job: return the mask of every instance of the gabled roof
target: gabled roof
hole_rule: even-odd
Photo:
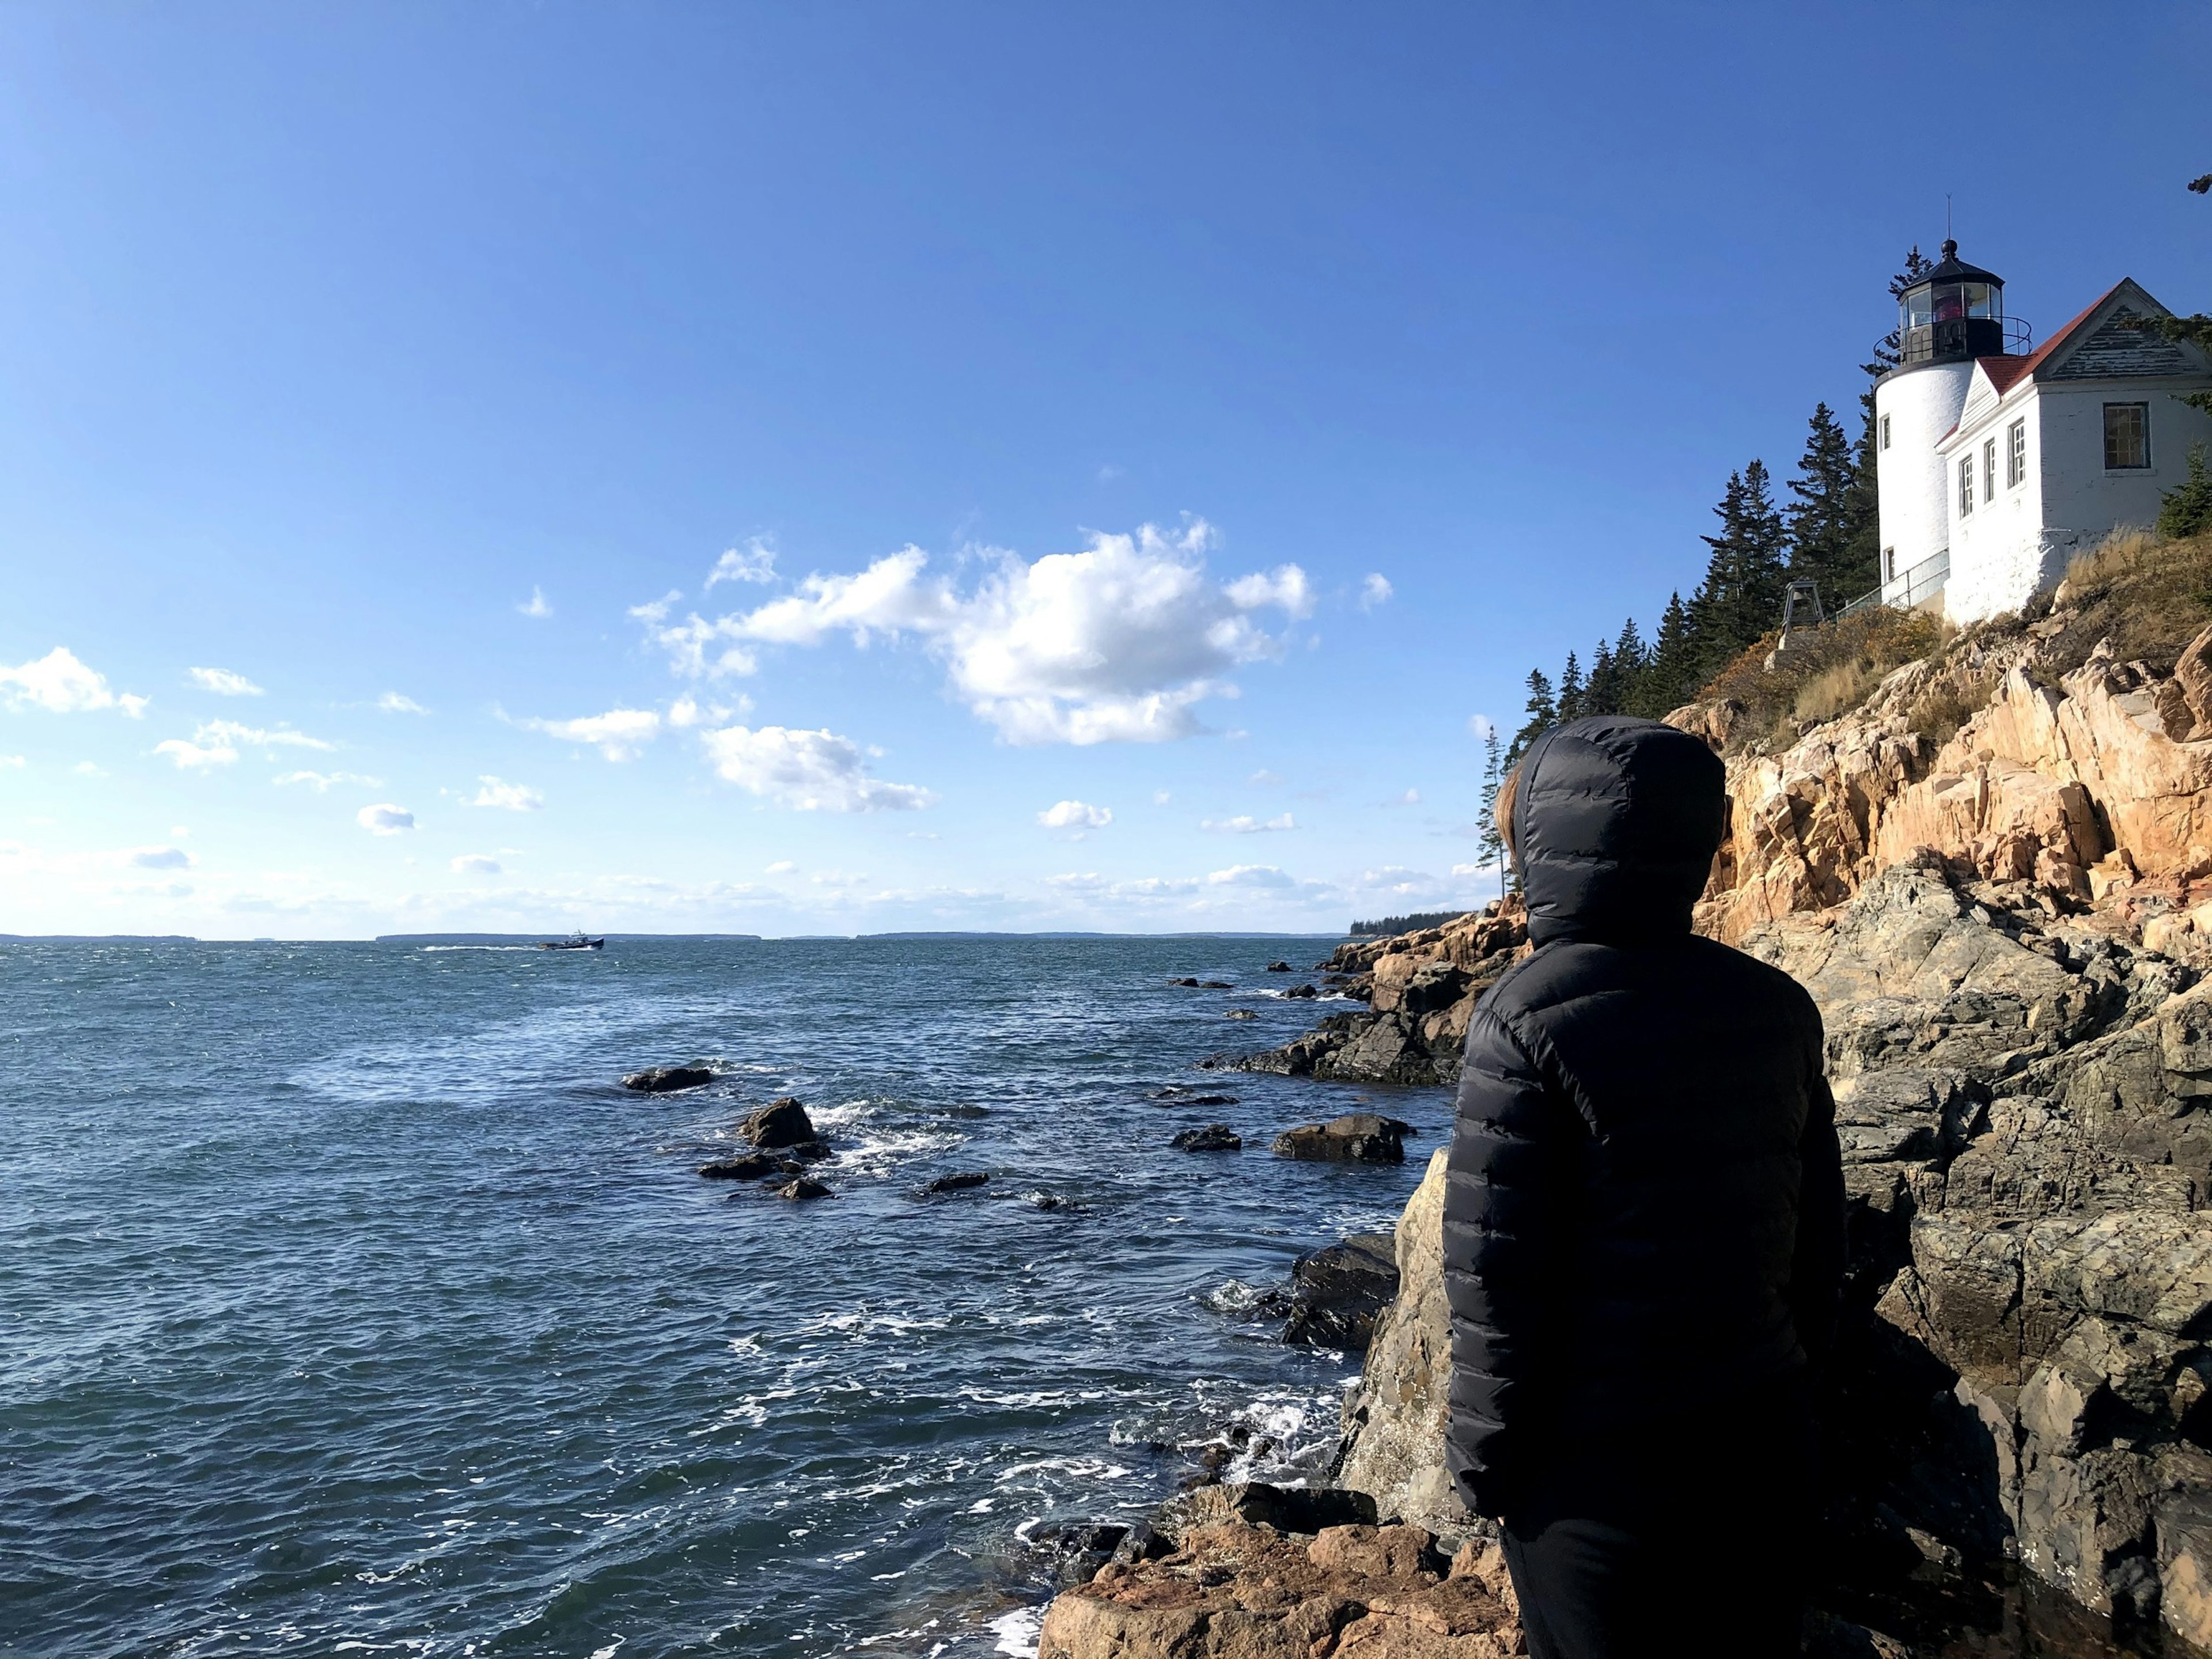
[[[2089,325],[2125,290],[2130,290],[2154,313],[2169,315],[2164,307],[2131,280],[2124,278],[2052,333],[2038,349],[2026,355],[1997,355],[1977,358],[1974,368],[2000,400],[2022,382],[2037,377],[2075,342],[2093,331]],[[1961,426],[1955,424],[1936,441],[1939,448],[1959,433]]]

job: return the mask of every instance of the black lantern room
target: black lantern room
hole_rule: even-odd
[[[1928,363],[1966,362],[2007,353],[2008,336],[2022,331],[2008,329],[2003,310],[2002,278],[1958,258],[1956,240],[1947,240],[1942,244],[1942,261],[1904,292],[1900,302],[1899,347],[1901,368]]]

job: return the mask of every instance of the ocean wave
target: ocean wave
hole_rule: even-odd
[[[1043,1618],[1042,1608],[1027,1607],[1009,1612],[989,1622],[988,1627],[997,1639],[994,1653],[1010,1656],[1013,1659],[1036,1659]]]

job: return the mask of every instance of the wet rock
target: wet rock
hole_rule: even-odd
[[[750,1114],[740,1127],[740,1133],[753,1145],[765,1148],[798,1147],[816,1142],[816,1132],[801,1103],[793,1097],[783,1097]]]
[[[1273,973],[1290,973],[1295,971],[1287,961],[1277,960],[1269,963],[1264,971]]]
[[[712,1162],[701,1166],[697,1172],[701,1176],[714,1179],[757,1181],[780,1171],[783,1167],[783,1160],[764,1154],[757,1153],[733,1159]]]
[[[828,1187],[809,1177],[801,1176],[776,1189],[776,1195],[782,1199],[794,1200],[810,1200],[833,1197],[834,1194]]]
[[[1404,1121],[1372,1114],[1362,1113],[1344,1115],[1322,1124],[1297,1126],[1279,1136],[1271,1148],[1276,1155],[1302,1160],[1395,1164],[1403,1163],[1403,1138],[1413,1131]]]
[[[1242,1150],[1242,1138],[1225,1124],[1212,1124],[1184,1131],[1174,1136],[1170,1144],[1174,1149],[1188,1152],[1227,1152]]]
[[[714,1073],[706,1068],[691,1066],[663,1066],[649,1068],[625,1075],[619,1080],[623,1089],[648,1093],[667,1093],[701,1086],[714,1081]]]
[[[1199,982],[1197,988],[1213,990],[1228,990],[1235,988],[1229,982],[1212,980]]]
[[[1298,1257],[1292,1269],[1291,1311],[1283,1335],[1285,1341],[1352,1352],[1365,1352],[1377,1321],[1396,1297],[1398,1279],[1394,1243],[1389,1235],[1362,1234]]]
[[[786,1161],[799,1164],[819,1162],[835,1156],[834,1150],[825,1143],[817,1139],[808,1139],[793,1143],[779,1150]]]
[[[1172,986],[1188,988],[1200,988],[1200,981],[1194,977],[1170,978],[1168,983]]]
[[[1258,1018],[1254,1010],[1239,1008],[1228,1011],[1224,1017],[1231,1020],[1250,1020]]]
[[[991,1177],[985,1172],[956,1172],[937,1177],[925,1183],[921,1189],[924,1194],[939,1194],[975,1188],[987,1184]]]
[[[1027,1540],[1031,1550],[1045,1558],[1054,1579],[1066,1586],[1087,1583],[1115,1554],[1131,1530],[1127,1525],[1081,1522],[1066,1522],[1040,1527],[1030,1534]]]
[[[1284,1486],[1260,1481],[1238,1481],[1203,1487],[1170,1500],[1154,1518],[1153,1525],[1179,1539],[1194,1528],[1229,1524],[1265,1526],[1284,1533],[1315,1534],[1328,1527],[1376,1522],[1375,1500],[1364,1492],[1340,1488]]]

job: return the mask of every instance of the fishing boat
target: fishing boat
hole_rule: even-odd
[[[605,950],[605,938],[588,938],[580,928],[564,940],[541,943],[539,949],[545,951],[595,951]]]

